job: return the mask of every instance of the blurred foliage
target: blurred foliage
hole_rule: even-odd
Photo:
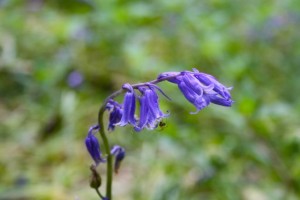
[[[196,115],[188,114],[195,109],[187,102],[174,85],[167,83],[159,84],[174,101],[161,100],[163,110],[170,110],[171,115],[166,121],[166,127],[152,131],[134,132],[131,127],[119,128],[108,136],[113,143],[126,147],[127,156],[118,175],[116,175],[113,188],[115,199],[133,199],[154,200],[175,199],[250,200],[283,199],[292,200],[300,197],[300,103],[298,95],[300,88],[300,39],[300,3],[296,0],[274,1],[228,1],[214,0],[202,1],[190,0],[186,1],[174,0],[134,1],[113,0],[109,1],[91,0],[0,0],[0,185],[0,199],[97,199],[96,193],[88,187],[90,158],[83,143],[89,126],[96,123],[98,107],[106,96],[126,82],[133,83],[151,80],[164,71],[190,70],[195,67],[204,72],[212,74],[229,86],[234,86],[233,95],[235,103],[231,109],[212,105]],[[104,176],[106,167],[102,167],[99,172]],[[73,72],[79,81],[73,84]]]

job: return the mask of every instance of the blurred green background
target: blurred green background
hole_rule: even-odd
[[[300,103],[299,99],[300,85],[300,5],[298,0],[244,1],[198,0],[155,0],[151,1],[121,0],[102,1],[98,0],[0,0],[0,199],[18,200],[41,199],[72,199],[81,200],[98,198],[95,192],[89,188],[89,166],[92,162],[83,144],[88,128],[96,122],[98,109],[106,96],[118,89],[126,82],[135,83],[153,80],[160,72],[190,70],[195,67],[204,72],[212,74],[227,86],[234,86],[232,93],[235,104],[231,109],[213,105],[194,115],[188,114],[196,109],[185,100],[176,86],[166,82],[158,85],[174,100],[170,102],[161,97],[161,105],[164,112],[168,110],[172,113],[166,121],[167,126],[153,131],[134,132],[131,127],[119,128],[108,135],[111,143],[125,147],[127,154],[119,173],[115,176],[113,188],[115,199],[130,200],[179,200],[183,199],[196,200],[202,199],[217,200],[291,200],[300,198]],[[100,165],[99,172],[105,177],[105,167]]]

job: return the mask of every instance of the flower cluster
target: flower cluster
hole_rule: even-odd
[[[133,126],[135,131],[139,132],[145,128],[152,129],[156,128],[159,122],[164,118],[168,116],[168,114],[164,114],[160,109],[159,104],[159,98],[156,91],[160,91],[164,94],[161,89],[157,86],[153,84],[148,83],[142,84],[136,88],[139,93],[138,95],[135,89],[129,84],[127,83],[122,86],[122,89],[126,91],[124,98],[123,104],[121,105],[113,100],[109,100],[107,107],[111,110],[109,118],[109,125],[108,129],[113,130],[115,126],[124,126],[130,124]],[[136,98],[140,105],[140,114],[138,119],[136,114]]]
[[[168,117],[168,114],[164,114],[161,110],[159,104],[159,99],[157,91],[161,92],[165,96],[169,99],[165,94],[155,83],[163,81],[168,81],[177,85],[179,89],[187,100],[195,106],[197,110],[194,114],[206,107],[211,103],[223,106],[231,106],[233,102],[229,91],[232,89],[225,86],[219,82],[213,76],[198,71],[195,68],[193,71],[173,72],[165,72],[160,74],[157,79],[151,82],[133,85],[127,83],[122,86],[122,88],[125,92],[123,103],[121,104],[112,99],[109,99],[106,105],[106,109],[110,112],[109,119],[108,130],[113,131],[116,126],[125,126],[129,124],[133,126],[135,131],[139,132],[145,128],[152,130],[155,129],[163,118]],[[90,128],[86,141],[86,145],[88,150],[97,165],[105,160],[101,157],[100,146],[97,139],[92,133],[93,130],[98,130],[100,126],[94,126]],[[136,99],[139,103],[139,118],[136,114]]]
[[[126,91],[123,103],[119,104],[113,100],[109,101],[107,106],[111,112],[110,113],[108,130],[114,130],[115,126],[124,126],[128,124],[132,125],[135,131],[140,131],[146,128],[151,130],[157,127],[158,123],[164,118],[169,116],[160,110],[159,103],[159,98],[156,91],[160,91],[165,96],[166,96],[160,88],[151,82],[142,84],[132,85],[127,83],[122,86],[122,89]],[[217,79],[210,75],[198,71],[195,68],[193,71],[173,72],[165,72],[159,75],[156,81],[166,80],[177,85],[180,90],[186,99],[196,107],[197,111],[192,113],[194,114],[206,107],[211,103],[224,106],[231,106],[233,102],[229,91],[233,88],[224,87],[224,85],[217,81]],[[136,117],[136,98],[140,105],[139,117]]]
[[[196,69],[194,69],[193,72],[188,71],[178,72],[166,72],[159,75],[157,79],[162,79],[168,77],[173,77],[167,81],[178,85],[178,87],[188,101],[194,105],[198,110],[192,114],[198,113],[201,110],[206,107],[211,103],[217,104],[218,105],[230,107],[233,102],[231,99],[230,91],[233,87],[226,88],[224,85],[217,81],[217,79],[210,75],[200,72]]]
[[[117,174],[121,163],[125,156],[125,149],[117,145],[113,146],[109,152],[110,146],[106,137],[105,131],[103,129],[103,114],[105,111],[109,111],[109,117],[108,130],[113,131],[116,126],[125,126],[129,124],[134,127],[134,130],[138,132],[146,128],[151,130],[157,128],[163,118],[169,117],[169,113],[163,113],[160,108],[158,92],[159,92],[168,99],[170,99],[156,84],[160,82],[167,81],[177,85],[184,97],[192,104],[196,107],[196,111],[191,114],[195,114],[206,107],[211,103],[223,106],[230,107],[233,103],[230,92],[231,87],[226,87],[211,75],[200,72],[194,68],[193,71],[171,72],[166,72],[162,73],[154,80],[149,82],[136,84],[132,85],[128,83],[124,84],[121,90],[117,91],[107,98],[104,105],[100,108],[98,120],[100,124],[91,127],[88,132],[85,142],[88,151],[97,166],[99,163],[106,162],[108,167],[112,169],[112,161],[111,156],[115,156],[114,172]],[[97,138],[92,131],[99,131],[106,149],[106,156],[101,155],[100,145]],[[103,199],[110,199],[111,195],[111,177],[108,173],[107,178],[107,197],[99,196]],[[124,93],[124,98],[122,103],[118,103],[115,99],[117,96]],[[94,175],[96,181],[93,182],[93,187],[99,187],[99,179]]]
[[[95,130],[99,130],[100,126],[96,125],[89,128],[88,134],[85,140],[85,143],[88,151],[90,155],[94,161],[95,162],[95,166],[92,166],[93,168],[99,164],[99,163],[103,163],[106,162],[106,159],[104,159],[101,152],[100,145],[96,136],[95,137],[93,131]],[[111,148],[111,152],[110,153],[116,157],[115,160],[115,166],[114,170],[117,174],[122,160],[124,159],[125,155],[125,149],[117,145],[116,145]]]

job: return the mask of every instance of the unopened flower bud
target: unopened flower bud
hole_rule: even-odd
[[[105,159],[103,158],[102,157],[100,149],[100,145],[97,138],[94,136],[93,131],[99,129],[99,126],[97,125],[95,126],[93,126],[89,129],[88,134],[85,140],[86,147],[90,155],[93,159],[94,160],[96,165],[97,165],[101,162],[105,162]]]

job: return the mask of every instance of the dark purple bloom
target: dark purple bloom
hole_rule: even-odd
[[[138,87],[139,91],[143,94],[139,97],[140,107],[140,118],[139,122],[135,128],[136,131],[140,131],[144,128],[147,127],[148,129],[152,129],[156,128],[159,121],[163,118],[168,116],[169,115],[165,114],[160,110],[158,100],[159,100],[158,96],[154,90],[155,89],[150,86],[146,87]]]
[[[229,91],[233,88],[228,88],[219,82],[212,76],[208,74],[202,73],[195,69],[193,72],[188,71],[184,71],[180,73],[176,72],[166,72],[159,75],[158,79],[164,78],[173,83],[177,84],[179,88],[187,100],[193,104],[197,109],[196,113],[201,110],[207,106],[211,103],[224,106],[231,106],[233,102]],[[166,78],[170,76],[170,79]]]
[[[136,121],[134,117],[135,111],[135,95],[134,90],[130,84],[126,83],[127,84],[124,84],[122,88],[126,90],[128,90],[127,91],[124,98],[123,105],[123,112],[122,117],[119,123],[118,123],[115,125],[123,126],[127,125],[129,123],[133,125],[135,125]]]
[[[125,157],[125,149],[117,145],[115,145],[111,150],[111,154],[115,156],[115,162],[114,169],[115,173],[118,173],[118,171],[120,167],[121,162]]]
[[[85,140],[85,143],[88,151],[90,155],[97,165],[101,162],[105,162],[105,158],[104,160],[101,156],[100,145],[97,138],[94,136],[93,131],[99,129],[99,127],[100,126],[96,125],[89,128],[88,134]]]
[[[111,131],[113,131],[115,127],[116,124],[119,123],[122,117],[123,111],[121,105],[117,102],[111,99],[110,99],[106,107],[110,111],[109,120],[108,130]]]

